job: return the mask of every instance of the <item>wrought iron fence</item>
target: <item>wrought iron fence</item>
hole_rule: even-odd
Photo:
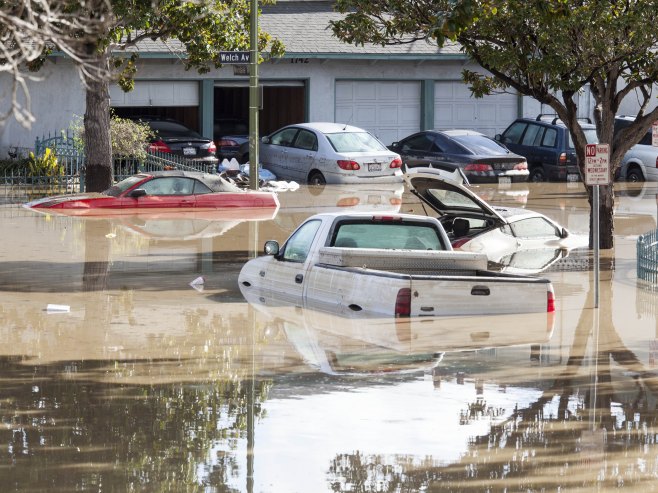
[[[58,135],[36,139],[34,150],[22,148],[9,148],[6,154],[11,158],[0,163],[0,203],[18,203],[42,196],[83,192],[85,180],[85,157],[70,135],[64,130]],[[133,157],[114,157],[113,162],[113,181],[119,181],[135,173],[177,169],[191,171],[216,172],[216,163],[198,162],[168,153],[149,152],[144,160]],[[51,149],[57,159],[58,173],[40,174],[29,167],[30,151],[38,158],[45,154],[46,149]]]
[[[653,289],[658,288],[658,230],[654,230],[639,236],[636,243],[637,259],[637,278],[649,284]]]

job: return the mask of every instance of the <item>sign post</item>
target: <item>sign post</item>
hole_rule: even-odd
[[[599,238],[599,185],[609,185],[610,178],[609,165],[609,144],[587,144],[586,148],[585,179],[586,185],[593,187],[593,193],[592,208],[593,212],[592,219],[592,232],[594,247],[595,296],[594,303],[595,308],[599,308],[599,277],[600,271],[599,248],[600,239]]]
[[[249,91],[249,164],[250,188],[255,190],[259,188],[259,110],[260,103],[259,96],[258,61],[259,61],[258,38],[259,25],[258,22],[258,0],[250,0],[250,68]]]

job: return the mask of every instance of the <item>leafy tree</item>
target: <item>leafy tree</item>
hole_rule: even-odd
[[[90,191],[104,190],[111,185],[111,159],[109,87],[110,80],[116,80],[124,90],[131,90],[134,84],[133,78],[137,71],[137,48],[140,42],[147,40],[161,40],[170,42],[186,53],[182,60],[186,69],[195,69],[201,74],[220,66],[219,51],[241,50],[249,48],[250,4],[249,0],[232,0],[228,2],[217,0],[202,0],[182,2],[178,0],[71,0],[68,4],[82,18],[105,19],[104,29],[98,32],[96,37],[77,47],[77,51],[73,59],[89,60],[82,73],[86,91],[86,110],[84,114],[86,167],[86,189]],[[261,32],[259,36],[259,51],[269,49],[273,57],[282,54],[283,48],[280,42]],[[74,38],[79,34],[75,29],[69,32],[69,37]],[[273,0],[266,0],[260,3],[268,3]]]
[[[463,76],[475,97],[510,88],[551,107],[569,129],[575,145],[581,176],[585,175],[584,169],[586,140],[578,120],[577,96],[584,90],[590,90],[595,102],[594,119],[600,143],[611,144],[611,185],[601,187],[600,226],[600,248],[613,248],[614,177],[623,156],[646,132],[658,117],[658,109],[650,109],[653,84],[658,81],[658,67],[655,47],[658,43],[658,31],[654,27],[658,18],[658,2],[654,0],[607,1],[599,0],[488,0],[482,1],[420,0],[412,3],[402,0],[339,0],[336,8],[347,17],[332,23],[333,32],[340,39],[354,44],[375,43],[384,45],[426,40],[442,44],[448,39],[458,42],[466,53],[490,74],[464,70]],[[637,99],[640,108],[632,125],[615,135],[613,131],[614,117],[625,97]],[[472,22],[455,25],[448,22],[451,10],[456,5],[469,12]],[[586,188],[592,205],[592,187]]]

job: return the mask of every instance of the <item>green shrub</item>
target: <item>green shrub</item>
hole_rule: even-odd
[[[128,119],[120,118],[112,113],[110,121],[110,134],[113,157],[132,157],[142,160],[146,158],[147,154],[147,147],[154,134],[147,124]],[[82,117],[76,116],[70,126],[74,136],[75,145],[80,151],[84,151],[84,126]]]
[[[64,175],[64,168],[57,162],[57,158],[50,148],[46,148],[44,154],[41,156],[35,156],[33,152],[30,152],[28,161],[29,175],[35,177],[39,176],[52,177]]]

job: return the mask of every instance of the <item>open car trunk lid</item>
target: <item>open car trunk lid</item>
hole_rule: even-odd
[[[506,220],[484,201],[465,186],[461,170],[457,169],[451,172],[435,168],[418,167],[407,170],[404,177],[410,191],[440,215],[466,216],[487,219],[499,226],[506,224]]]

